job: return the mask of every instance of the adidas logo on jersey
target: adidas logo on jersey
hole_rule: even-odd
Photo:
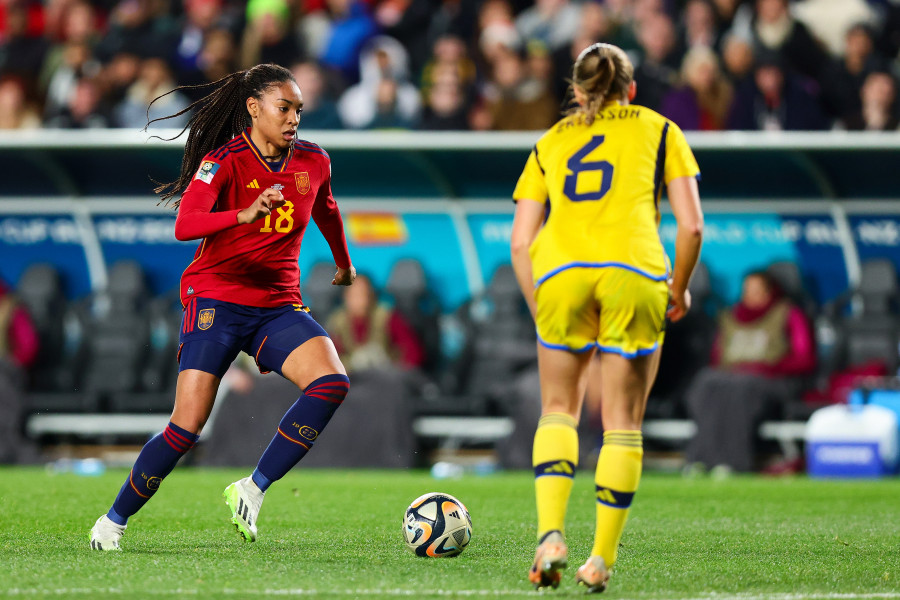
[[[257,189],[261,188],[256,179],[255,179],[246,185],[246,188]]]

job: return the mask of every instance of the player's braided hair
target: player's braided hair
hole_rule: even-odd
[[[263,93],[272,85],[295,80],[291,72],[283,67],[273,64],[262,64],[229,75],[217,81],[195,86],[180,86],[154,99],[150,104],[176,90],[215,87],[214,91],[173,115],[150,120],[148,107],[148,126],[154,122],[176,117],[194,110],[183,130],[172,139],[180,137],[186,130],[190,129],[186,143],[179,178],[171,183],[160,183],[153,191],[161,196],[160,202],[169,205],[172,198],[183,193],[199,167],[204,156],[241,133],[252,122],[246,107],[246,100],[250,97],[260,99]],[[179,199],[170,203],[175,209],[181,203]]]
[[[626,96],[633,79],[634,67],[622,49],[614,45],[603,43],[596,43],[583,50],[574,64],[572,78],[570,82],[570,95],[576,85],[589,97],[586,106],[582,107],[575,105],[568,109],[567,115],[582,113],[587,124],[591,124],[600,110],[606,102]]]

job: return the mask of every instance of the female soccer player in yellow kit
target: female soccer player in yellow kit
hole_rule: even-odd
[[[540,138],[528,159],[513,196],[517,203],[511,243],[513,267],[537,326],[542,411],[533,446],[539,546],[528,578],[537,588],[558,586],[567,563],[564,521],[578,455],[577,425],[585,393],[588,364],[599,350],[604,440],[595,473],[597,524],[592,554],[576,574],[576,581],[595,593],[605,590],[630,505],[640,479],[643,450],[641,428],[647,397],[657,371],[666,318],[679,321],[691,306],[687,286],[700,253],[703,221],[697,183],[699,167],[679,127],[648,108],[629,104],[635,93],[632,64],[620,47],[596,43],[583,51],[573,67],[572,89],[577,106]],[[664,183],[677,221],[676,260],[672,271],[658,235],[659,201]]]

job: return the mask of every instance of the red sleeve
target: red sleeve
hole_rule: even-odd
[[[392,311],[388,325],[388,331],[391,344],[400,351],[400,361],[403,366],[408,367],[421,367],[425,361],[425,353],[423,345],[413,329],[399,313]]]
[[[17,307],[13,312],[10,323],[8,336],[12,358],[16,363],[24,368],[28,368],[33,365],[37,357],[39,348],[39,339],[37,331],[28,313],[22,307]]]
[[[207,156],[201,163],[200,171],[191,182],[181,199],[175,225],[175,238],[181,241],[200,239],[237,225],[237,215],[240,210],[233,210],[221,212],[212,212],[220,193],[230,179],[230,161],[216,161]],[[211,176],[205,175],[201,176],[203,165],[210,162],[217,166]]]
[[[813,333],[807,318],[798,307],[792,306],[788,315],[786,329],[790,349],[785,357],[778,363],[771,367],[771,373],[777,375],[804,375],[814,371],[816,362],[815,347]]]
[[[331,185],[330,161],[328,161],[328,173],[323,172],[323,182],[320,187],[312,211],[312,217],[328,243],[337,266],[344,269],[349,268],[351,264],[341,214],[332,194]]]

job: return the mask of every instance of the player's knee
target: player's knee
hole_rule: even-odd
[[[304,394],[334,403],[338,405],[343,402],[349,391],[350,385],[350,381],[347,375],[338,373],[334,373],[317,378],[305,388]]]

